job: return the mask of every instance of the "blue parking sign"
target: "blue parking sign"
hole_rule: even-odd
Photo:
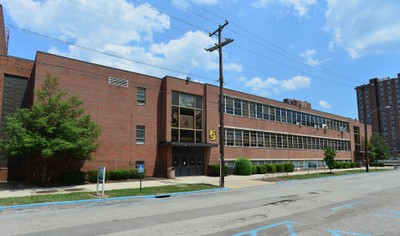
[[[144,173],[144,164],[138,164],[137,167],[138,173]]]

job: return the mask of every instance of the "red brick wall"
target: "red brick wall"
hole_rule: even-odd
[[[4,24],[3,9],[1,3],[0,6],[0,55],[7,55],[7,43],[5,37],[5,29]]]
[[[35,86],[36,89],[40,88],[42,82],[48,73],[59,77],[61,87],[71,95],[78,95],[79,99],[83,101],[83,106],[88,114],[99,124],[103,131],[99,139],[102,143],[94,154],[94,160],[85,162],[83,170],[90,170],[95,169],[99,166],[106,166],[107,170],[122,169],[127,169],[134,165],[137,160],[144,160],[147,174],[151,176],[154,172],[158,144],[157,113],[158,109],[161,80],[157,78],[74,60],[39,52],[36,59]],[[129,80],[129,88],[111,86],[107,83],[110,76]],[[145,125],[145,144],[136,144],[136,125]],[[146,88],[146,105],[140,105],[136,103],[137,86]]]

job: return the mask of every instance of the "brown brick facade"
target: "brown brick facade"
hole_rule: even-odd
[[[217,131],[218,138],[219,122],[218,100],[219,88],[213,85],[198,83],[167,76],[163,78],[159,78],[76,60],[37,51],[35,61],[31,61],[4,55],[0,57],[0,98],[3,98],[3,89],[4,75],[13,75],[29,79],[30,105],[34,100],[34,89],[39,89],[47,73],[59,77],[60,87],[71,95],[77,95],[83,102],[84,109],[102,129],[102,133],[99,139],[102,143],[93,155],[94,159],[83,163],[73,163],[66,161],[62,163],[51,163],[52,168],[66,170],[79,168],[84,171],[93,170],[104,165],[108,170],[129,169],[135,166],[136,161],[144,161],[147,175],[152,176],[166,176],[168,167],[175,165],[175,150],[187,150],[192,152],[201,150],[204,156],[197,164],[190,159],[181,159],[190,164],[205,165],[200,174],[204,174],[208,164],[217,164],[219,157],[218,139],[211,140],[209,134],[211,129]],[[225,119],[225,127],[230,128],[298,135],[346,141],[350,143],[350,151],[339,151],[336,159],[351,161],[355,160],[355,152],[354,127],[360,127],[360,131],[363,136],[363,126],[358,121],[314,110],[309,103],[305,106],[294,105],[236,91],[226,89],[224,95],[264,104],[337,120],[348,123],[349,131],[342,131],[305,126],[226,114]],[[200,96],[203,102],[202,107],[202,132],[201,143],[182,143],[172,142],[172,96],[174,92]],[[264,148],[254,147],[236,147],[226,146],[225,151],[225,160],[232,162],[239,157],[245,157],[253,161],[300,161],[323,160],[323,150],[309,150]],[[28,179],[33,180],[41,164],[36,161],[28,161],[20,165],[19,169],[6,168],[0,169],[0,179],[11,179],[23,175]],[[136,144],[136,126],[145,126],[145,144]],[[119,78],[128,81],[129,87],[118,87],[109,84],[109,77]],[[145,88],[146,100],[145,105],[137,103],[137,94],[138,88]],[[56,178],[61,173],[52,173],[51,178]],[[194,158],[198,158],[195,153],[188,153]],[[0,99],[0,107],[2,107],[2,99]]]

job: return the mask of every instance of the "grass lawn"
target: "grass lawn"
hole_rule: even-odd
[[[154,187],[148,187],[142,188],[142,194],[139,189],[129,189],[113,190],[105,191],[104,194],[108,197],[122,197],[129,196],[150,195],[163,194],[168,193],[193,191],[211,189],[217,188],[217,186],[206,184],[180,184],[182,185],[177,185]],[[60,194],[51,194],[30,196],[22,197],[0,198],[0,206],[4,206],[19,205],[52,202],[71,201],[91,199],[96,199],[95,193],[89,192],[74,192],[76,193]]]
[[[339,171],[335,171],[335,169],[332,170],[332,173],[329,173],[329,168],[326,173],[324,170],[320,171],[319,174],[314,173],[299,175],[283,176],[279,177],[280,179],[293,180],[301,180],[306,179],[319,178],[336,176],[353,174],[366,173],[365,170],[365,168],[363,168],[359,170],[351,170]],[[369,173],[385,171],[392,170],[390,169],[380,169],[370,168],[369,171]]]

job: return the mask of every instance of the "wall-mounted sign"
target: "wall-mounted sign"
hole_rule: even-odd
[[[217,137],[217,135],[216,130],[212,129],[210,129],[209,132],[209,137],[210,141],[215,141]]]

